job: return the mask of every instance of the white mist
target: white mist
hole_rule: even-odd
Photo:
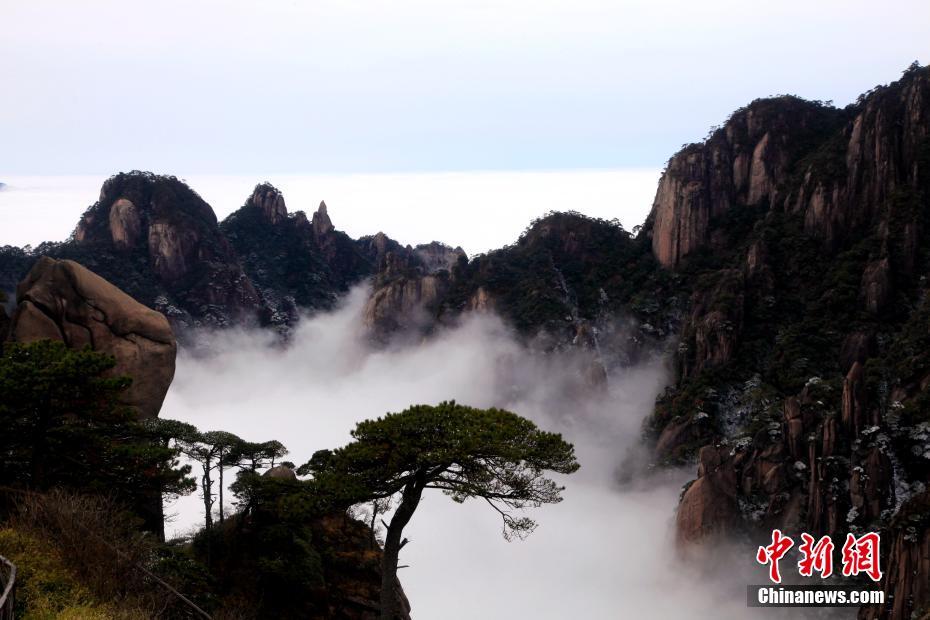
[[[537,422],[543,428],[561,432],[576,445],[581,471],[565,478],[564,502],[530,511],[540,526],[527,540],[507,543],[502,537],[499,516],[483,503],[474,501],[459,506],[437,491],[427,495],[404,534],[413,541],[402,551],[400,576],[418,620],[613,618],[746,617],[744,577],[737,574],[729,587],[702,581],[675,560],[670,531],[680,486],[686,474],[623,490],[614,483],[616,469],[629,449],[638,443],[640,426],[665,382],[664,364],[659,358],[611,376],[608,394],[578,396],[579,361],[569,354],[532,355],[515,341],[506,327],[494,317],[473,317],[418,346],[371,350],[361,334],[361,310],[368,291],[360,287],[351,293],[340,310],[303,321],[289,349],[278,348],[264,332],[225,332],[209,335],[209,355],[181,354],[176,377],[161,415],[190,422],[202,430],[226,429],[252,441],[279,439],[292,451],[287,458],[301,464],[316,450],[344,445],[355,422],[417,403],[435,403],[450,398],[472,406],[504,406]],[[202,504],[196,494],[179,500],[167,510],[177,516],[168,533],[186,531],[202,522]]]

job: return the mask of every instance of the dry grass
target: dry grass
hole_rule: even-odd
[[[45,494],[23,494],[16,499],[14,512],[9,522],[10,527],[52,549],[78,584],[96,600],[107,603],[107,618],[168,618],[167,610],[172,609],[171,617],[178,617],[175,596],[153,581],[140,567],[145,566],[151,558],[156,541],[148,534],[142,533],[116,502],[104,497],[82,495],[61,491],[52,491]]]
[[[101,602],[90,590],[81,583],[67,566],[57,548],[53,545],[27,532],[10,527],[0,527],[0,548],[8,558],[18,566],[16,617],[25,620],[51,620],[55,619],[84,620],[142,620],[148,616],[142,610],[129,607]]]

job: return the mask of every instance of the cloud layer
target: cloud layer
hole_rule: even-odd
[[[582,470],[566,479],[565,501],[530,512],[541,525],[526,541],[504,542],[499,517],[481,502],[454,503],[439,493],[428,494],[405,534],[413,541],[403,550],[401,577],[417,618],[430,620],[607,618],[746,617],[744,577],[737,571],[727,579],[706,580],[676,561],[671,542],[671,523],[684,472],[671,472],[621,489],[615,481],[617,468],[639,440],[640,425],[666,379],[663,361],[657,357],[639,366],[612,373],[606,393],[585,387],[581,376],[585,360],[568,352],[544,355],[527,351],[513,338],[505,325],[493,317],[473,317],[417,346],[370,350],[360,331],[360,313],[368,291],[361,287],[350,294],[341,309],[303,321],[290,348],[281,349],[264,333],[226,332],[205,337],[206,351],[184,353],[161,416],[189,421],[203,430],[225,429],[252,440],[279,439],[291,449],[290,459],[301,464],[317,449],[344,445],[355,422],[417,403],[435,403],[448,398],[479,407],[504,406],[534,420],[545,429],[558,430],[576,445]],[[191,495],[168,509],[177,513],[176,531],[200,523],[201,500]]]

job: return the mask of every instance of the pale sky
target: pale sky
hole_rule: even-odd
[[[930,4],[924,0],[784,0],[779,2],[635,0],[507,1],[470,0],[362,2],[356,0],[260,1],[0,0],[0,142],[0,182],[10,175],[100,174],[137,168],[177,174],[348,173],[434,171],[659,168],[682,143],[699,140],[734,109],[757,97],[785,92],[845,104],[874,85],[891,81],[913,60],[929,61]]]

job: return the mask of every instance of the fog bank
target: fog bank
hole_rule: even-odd
[[[402,551],[400,575],[417,620],[613,618],[620,617],[657,618],[680,617],[746,618],[745,577],[736,570],[730,585],[706,582],[677,563],[672,547],[671,528],[678,495],[687,473],[673,473],[624,488],[616,486],[616,470],[629,448],[638,445],[640,425],[666,380],[663,360],[658,358],[610,376],[608,391],[601,393],[580,383],[584,361],[572,353],[529,354],[494,317],[473,317],[417,346],[372,350],[362,337],[360,316],[367,290],[353,290],[339,310],[302,321],[289,348],[281,350],[265,332],[222,332],[208,337],[209,354],[181,353],[175,380],[161,415],[194,423],[201,430],[225,429],[250,440],[280,439],[291,451],[287,459],[302,464],[317,450],[346,444],[355,422],[417,403],[433,404],[449,398],[476,407],[502,406],[535,420],[542,428],[561,432],[576,446],[582,470],[566,479],[565,501],[529,512],[540,526],[527,540],[508,543],[502,539],[500,517],[481,501],[455,504],[439,492],[428,493],[404,534],[413,541]],[[202,504],[196,493],[167,508],[178,516],[168,530],[183,531],[202,522]]]

